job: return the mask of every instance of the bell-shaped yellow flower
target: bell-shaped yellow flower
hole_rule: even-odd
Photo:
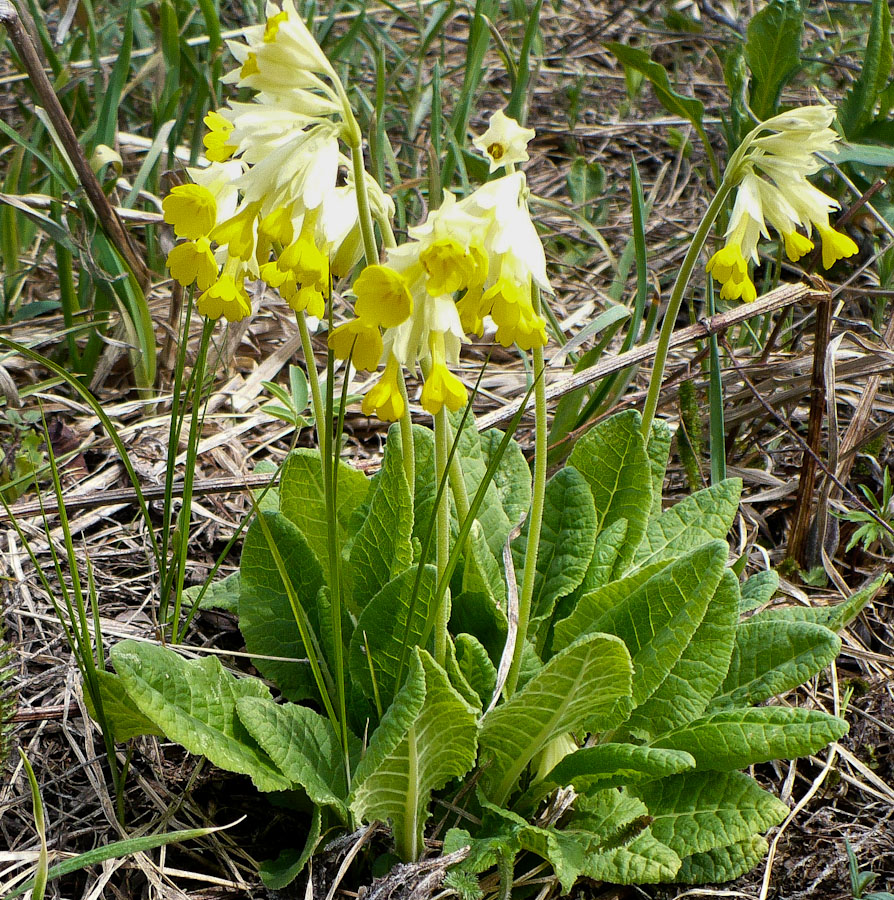
[[[383,352],[383,343],[381,333],[377,326],[370,327],[364,320],[357,318],[349,321],[333,330],[328,341],[330,347],[337,358],[346,360],[350,357],[353,365],[358,369],[373,371],[377,368]]]
[[[356,296],[355,313],[368,324],[388,328],[395,327],[403,323],[413,313],[413,298],[404,276],[390,267],[382,265],[366,266],[352,286]]]
[[[517,121],[500,110],[492,115],[488,129],[478,138],[472,144],[489,159],[491,173],[506,165],[528,161],[529,157],[527,151],[527,144],[535,135],[535,130],[521,127]]]
[[[396,421],[404,415],[406,407],[399,383],[399,363],[394,356],[390,355],[382,376],[378,383],[369,390],[362,401],[362,411],[369,416],[375,415],[384,421]]]
[[[231,272],[224,272],[216,282],[197,299],[197,308],[199,313],[209,318],[216,319],[222,315],[230,322],[239,321],[251,313],[251,304],[241,280],[237,280]]]
[[[167,259],[167,265],[173,278],[184,286],[189,286],[195,281],[199,289],[203,291],[211,287],[218,275],[218,266],[210,246],[210,240],[206,237],[200,237],[195,240],[189,240],[176,245],[169,253]]]
[[[425,381],[421,396],[421,404],[426,411],[433,415],[438,414],[445,405],[452,411],[456,411],[460,409],[466,404],[468,397],[466,389],[462,383],[447,367],[444,363],[434,362]]]
[[[818,226],[822,241],[822,256],[824,268],[829,269],[837,260],[855,255],[858,251],[858,246],[849,236],[830,227]]]
[[[203,137],[206,158],[212,162],[223,162],[230,158],[237,149],[235,145],[229,144],[228,140],[234,129],[234,125],[217,111],[211,111],[204,117],[203,122],[209,130]]]
[[[195,184],[186,184],[173,187],[162,203],[165,222],[173,226],[176,236],[194,240],[209,235],[215,225],[217,214],[217,204],[214,196],[208,188]]]
[[[248,262],[255,254],[257,235],[258,215],[260,210],[260,203],[246,203],[235,215],[213,228],[210,238],[221,245],[228,245],[228,255]]]

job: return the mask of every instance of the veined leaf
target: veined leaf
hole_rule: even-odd
[[[280,511],[295,524],[314,553],[325,575],[327,583],[331,583],[329,568],[328,521],[325,501],[321,458],[318,450],[299,448],[291,452],[284,463],[280,480]],[[351,518],[366,497],[370,482],[363,473],[344,463],[339,462],[336,518],[339,547],[343,547],[348,538]]]
[[[99,686],[105,720],[111,727],[115,743],[120,743],[141,735],[150,735],[163,736],[164,732],[155,722],[143,714],[128,694],[120,675],[105,670],[96,670],[95,674]],[[85,688],[83,695],[88,712],[95,721],[99,721],[89,692]]]
[[[407,679],[372,736],[366,754],[356,769],[349,804],[354,815],[361,821],[390,821],[399,853],[407,860],[415,860],[424,849],[423,828],[428,817],[431,792],[443,786],[452,778],[462,776],[476,763],[476,712],[449,684],[446,674],[427,653],[416,648],[413,653]]]
[[[299,850],[290,848],[285,850],[274,860],[263,861],[258,864],[259,874],[264,885],[271,891],[279,891],[289,885],[302,871],[318,845],[321,835],[321,808],[317,806],[313,810],[311,825],[306,837],[303,849]]]
[[[413,503],[401,456],[401,443],[398,437],[387,441],[382,467],[375,484],[366,516],[350,549],[348,569],[353,583],[353,604],[355,612],[359,612],[388,582],[412,564],[411,536],[413,524]]]
[[[646,448],[651,475],[652,503],[650,511],[650,519],[659,516],[662,511],[662,502],[663,488],[673,435],[668,425],[662,419],[653,419],[650,435]]]
[[[484,646],[472,635],[462,633],[456,636],[455,644],[457,664],[464,677],[477,695],[483,708],[489,704],[496,685],[497,671]]]
[[[770,601],[778,589],[779,583],[779,574],[771,569],[758,572],[748,578],[741,586],[740,614],[764,605]]]
[[[251,697],[270,699],[269,691],[258,678],[247,677],[238,679],[226,672],[216,657],[187,661],[171,650],[144,643],[125,641],[112,648],[110,655],[130,698],[145,716],[154,722],[168,738],[180,744],[189,752],[205,756],[220,768],[249,775],[260,791],[289,790],[291,784],[256,745],[237,717],[235,706],[238,698]]]
[[[679,727],[701,715],[707,707],[727,673],[736,636],[739,600],[738,581],[732,570],[726,569],[699,625],[682,654],[666,678],[648,700],[636,709],[624,727],[632,733],[651,737]]]
[[[818,711],[784,707],[759,707],[727,710],[707,715],[653,741],[652,746],[684,750],[696,759],[697,767],[703,770],[726,771],[741,769],[753,764],[779,759],[792,759],[817,752],[830,742],[843,736],[848,730],[848,724],[843,720]]]
[[[651,834],[683,857],[748,840],[754,834],[779,824],[789,812],[788,807],[774,796],[765,791],[750,777],[741,773],[691,772],[631,787],[630,792],[644,802],[652,817]]]
[[[346,799],[348,793],[343,749],[330,721],[307,707],[292,703],[280,705],[267,698],[245,697],[236,701],[237,714],[248,731],[290,781],[303,787],[311,801],[320,806],[330,806],[337,811],[344,823],[349,821]],[[359,757],[361,748],[360,741],[350,734],[350,748],[353,757]]]
[[[284,695],[291,701],[318,697],[318,691],[307,658],[313,649],[304,646],[288,594],[261,524],[255,520],[247,530],[241,560],[241,591],[239,601],[239,624],[249,653],[258,655],[252,660],[262,675],[275,681]],[[320,564],[298,527],[281,513],[263,513],[266,523],[297,597],[318,639],[320,620],[317,604],[320,589],[323,585],[323,572]]]
[[[748,27],[745,48],[746,61],[752,74],[752,84],[750,94],[750,107],[759,120],[764,120],[774,115],[782,88],[800,66],[800,46],[803,27],[803,14],[799,0],[772,0],[769,4],[752,18]]]
[[[802,684],[833,661],[840,651],[841,640],[826,627],[803,622],[789,622],[782,620],[762,620],[758,617],[740,624],[737,631],[728,673],[709,707],[711,713],[725,708],[756,705],[776,695],[781,694]]]
[[[736,878],[752,870],[766,855],[768,848],[766,840],[760,834],[755,834],[744,840],[704,852],[693,854],[683,859],[680,869],[673,880],[679,883],[696,884],[725,882]]]
[[[501,558],[503,546],[510,532],[520,521],[530,506],[531,498],[531,482],[530,469],[518,444],[513,439],[507,447],[477,516],[481,524],[491,551],[497,559]],[[469,496],[474,496],[491,460],[496,453],[504,433],[494,428],[479,435],[470,416],[460,438],[458,448],[462,463],[462,469]]]
[[[374,697],[372,668],[383,709],[388,707],[398,687],[396,683],[404,644],[409,648],[419,645],[431,607],[437,583],[437,569],[430,564],[423,568],[416,601],[411,612],[409,606],[417,573],[416,566],[407,569],[386,584],[367,604],[360,616],[350,642],[349,665],[352,680],[360,686],[367,698]]]
[[[617,571],[622,571],[629,565],[645,531],[652,502],[650,466],[640,428],[639,412],[632,410],[611,417],[595,426],[577,442],[568,460],[587,480],[593,494],[600,532],[621,518],[628,521],[626,541],[620,550]]]
[[[702,124],[704,107],[700,100],[680,94],[671,86],[667,72],[662,65],[650,59],[649,54],[643,50],[610,41],[606,46],[625,67],[629,67],[643,74],[652,84],[658,99],[669,112],[687,119],[694,127],[704,143],[709,143]]]
[[[553,738],[571,731],[604,731],[620,723],[628,713],[632,672],[629,652],[621,640],[608,635],[592,634],[582,638],[554,657],[519,691],[484,717],[480,735],[482,758],[491,760],[482,777],[485,793],[499,803],[503,803],[514,788],[520,775],[538,752]]]
[[[481,522],[477,520],[473,523],[467,544],[467,551],[464,557],[462,584],[462,592],[480,592],[488,595],[495,604],[505,608],[506,598],[506,589],[502,569],[490,549]]]
[[[634,556],[633,565],[639,566],[679,556],[711,540],[726,538],[736,514],[742,487],[741,479],[727,479],[688,496],[653,519],[649,521],[644,537]]]
[[[860,136],[872,119],[879,95],[884,89],[890,75],[894,53],[891,35],[891,14],[887,0],[873,0],[869,32],[860,75],[848,91],[839,107],[838,118],[846,137],[852,140]]]
[[[536,618],[550,615],[558,599],[571,593],[582,582],[593,556],[597,519],[592,495],[586,480],[570,465],[560,470],[546,485],[541,534],[532,604],[532,615]],[[512,543],[514,566],[520,574],[524,568],[528,529],[527,520],[519,535]]]
[[[698,548],[662,568],[628,594],[598,616],[589,626],[593,630],[616,635],[623,640],[630,652],[634,664],[633,693],[634,707],[642,704],[652,695],[674,667],[693,637],[723,574],[728,550],[725,542],[713,541]],[[556,626],[556,639],[558,644],[584,624],[582,606],[591,595],[586,595],[572,616]],[[640,573],[646,575],[651,571],[651,567]],[[614,583],[601,590],[606,593]]]
[[[586,793],[664,777],[694,768],[696,760],[687,752],[663,750],[632,744],[608,742],[591,747],[583,748],[563,758],[547,775],[547,781],[559,786],[572,785],[578,793]]]
[[[824,626],[836,633],[846,627],[878,593],[882,587],[890,581],[892,576],[888,573],[880,577],[845,601],[831,606],[821,607],[813,607],[795,606],[765,610],[755,615],[750,621],[761,621],[778,620],[808,622]]]

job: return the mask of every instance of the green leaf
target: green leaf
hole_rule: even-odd
[[[324,493],[321,458],[318,450],[299,448],[291,452],[284,462],[280,482],[280,511],[295,524],[314,553],[325,575],[327,583],[331,583],[329,567],[328,521]],[[336,516],[338,545],[343,548],[348,538],[352,517],[369,492],[369,480],[363,473],[340,461],[338,472],[337,503]]]
[[[661,419],[653,419],[650,435],[646,448],[651,475],[652,501],[649,517],[653,518],[661,514],[662,506],[663,486],[673,437],[673,433],[667,424]]]
[[[366,754],[356,769],[349,803],[352,813],[361,821],[390,821],[398,850],[404,860],[416,860],[424,850],[423,830],[430,813],[428,808],[431,792],[445,785],[451,778],[460,777],[472,768],[476,759],[476,713],[449,684],[446,674],[427,653],[416,648],[413,653],[406,681],[370,739]]]
[[[114,741],[119,744],[139,735],[163,736],[164,732],[155,722],[143,714],[128,694],[120,675],[105,670],[96,670],[95,675],[99,686],[105,720],[111,727]],[[83,696],[89,714],[95,721],[99,721],[91,696],[85,685]]]
[[[603,847],[594,849],[589,855],[582,873],[592,879],[621,884],[653,883],[670,880],[679,869],[680,859],[674,851],[656,839],[649,826],[650,822],[647,806],[627,791],[601,790],[592,795],[579,796],[575,801],[575,807],[567,827],[591,831],[603,837]]]
[[[745,57],[752,74],[750,107],[759,120],[764,120],[775,114],[782,89],[785,84],[800,67],[800,48],[803,25],[803,16],[799,0],[773,0],[752,18],[747,30]]]
[[[290,601],[262,527],[258,521],[254,521],[247,531],[241,559],[241,591],[239,601],[239,624],[249,653],[253,655],[253,663],[264,676],[275,681],[284,695],[291,700],[317,698],[318,692],[307,658],[310,650],[304,646]],[[298,527],[281,513],[263,513],[266,522],[295,592],[315,633],[319,636],[318,596],[323,583],[323,572],[320,564]]]
[[[668,565],[665,561],[639,569],[631,574],[605,584],[581,596],[569,616],[557,622],[554,633],[553,650],[561,650],[583,634],[596,631],[595,624],[601,617],[616,607],[627,602],[628,598]]]
[[[667,559],[675,558],[711,540],[726,538],[737,512],[742,486],[741,479],[727,479],[688,496],[656,517],[649,521],[643,540],[636,552],[633,562],[636,567]]]
[[[248,731],[290,781],[303,787],[313,804],[335,808],[344,823],[349,821],[346,799],[348,794],[343,747],[330,721],[307,707],[291,703],[280,705],[267,698],[244,697],[236,701],[237,714]],[[361,742],[350,735],[349,747],[353,756],[360,756]]]
[[[653,818],[651,825],[652,834],[682,857],[686,857],[743,841],[780,823],[789,812],[788,807],[775,797],[762,789],[752,778],[739,772],[717,773],[691,772],[631,787],[630,792],[644,802]]]
[[[754,834],[747,839],[702,853],[693,854],[683,859],[681,867],[674,880],[679,883],[695,884],[718,883],[733,880],[750,871],[763,859],[767,852],[768,844],[761,835]]]
[[[779,588],[779,574],[773,569],[758,572],[747,579],[741,586],[741,594],[740,613],[755,609],[768,603]]]
[[[449,624],[451,634],[467,633],[472,635],[485,647],[492,662],[495,666],[499,664],[506,642],[508,623],[505,614],[488,594],[477,592],[465,592],[452,599]]]
[[[652,504],[651,470],[640,428],[640,415],[634,409],[611,417],[588,431],[576,444],[568,460],[588,481],[594,497],[600,532],[621,518],[626,519],[628,523],[626,540],[620,552],[618,565],[621,572],[629,564],[643,536]]]
[[[155,723],[169,739],[180,744],[189,752],[205,756],[215,765],[226,770],[249,775],[260,791],[288,790],[292,785],[273,765],[248,734],[237,717],[235,706],[237,699],[244,697],[270,698],[269,691],[259,679],[247,677],[238,679],[226,672],[216,657],[187,661],[173,651],[150,644],[125,641],[112,648],[111,659],[131,699],[144,715]]]
[[[218,609],[230,612],[237,613],[238,607],[239,595],[241,591],[241,577],[238,570],[229,575],[210,584],[202,595],[203,585],[195,585],[183,591],[184,600],[191,604],[201,595],[199,609]]]
[[[554,657],[519,691],[484,717],[480,735],[481,757],[491,761],[481,776],[485,793],[499,803],[504,803],[523,771],[538,752],[552,739],[571,731],[604,731],[620,723],[628,713],[632,672],[630,657],[622,641],[609,635],[593,634],[584,637]]]
[[[653,741],[652,746],[683,750],[690,753],[696,760],[697,768],[718,771],[738,770],[753,764],[779,759],[792,759],[815,753],[847,732],[848,726],[844,720],[813,710],[783,707],[760,707],[727,710],[707,715]]]
[[[738,581],[732,571],[726,569],[699,625],[682,654],[667,677],[649,699],[635,710],[624,727],[632,733],[648,737],[664,733],[685,724],[703,713],[723,680],[728,670],[735,640],[739,601]]]
[[[357,613],[392,579],[412,564],[413,503],[401,456],[400,438],[387,441],[381,472],[377,479],[366,516],[358,531],[350,550],[348,571],[353,582],[353,608]],[[396,434],[396,425],[391,434]]]
[[[892,576],[886,573],[842,603],[826,607],[812,607],[796,606],[765,610],[755,615],[751,621],[779,620],[809,622],[823,626],[835,632],[840,631],[856,618],[865,606],[874,599],[881,588],[888,583]]]
[[[890,75],[894,53],[891,36],[891,15],[887,0],[873,0],[868,36],[860,75],[852,85],[839,106],[838,118],[845,136],[849,139],[857,138],[872,120],[879,94],[883,91]]]
[[[520,521],[529,508],[531,501],[531,479],[530,470],[521,449],[514,440],[510,440],[486,494],[477,516],[482,526],[491,551],[497,559],[501,559],[502,549],[511,531]],[[474,496],[490,462],[496,454],[504,433],[496,429],[490,429],[479,436],[471,416],[460,439],[458,450],[461,457],[463,474],[470,497]]]
[[[727,556],[727,545],[720,541],[712,541],[667,565],[592,621],[589,628],[618,636],[628,646],[634,665],[633,690],[634,707],[642,704],[652,695],[674,667],[693,637],[720,582]],[[586,595],[572,616],[557,625],[555,638],[561,639],[573,632],[574,628],[586,627],[586,614],[582,609],[586,601],[595,595]],[[652,566],[642,572],[651,573]],[[608,593],[610,585],[601,590]]]
[[[361,614],[351,638],[349,654],[349,669],[352,681],[361,688],[366,698],[373,699],[374,693],[370,665],[371,661],[382,707],[387,709],[399,685],[396,684],[404,645],[411,648],[419,645],[430,613],[438,579],[436,567],[428,565],[423,568],[417,598],[411,611],[410,604],[417,572],[416,566],[407,569],[389,582],[371,599]]]
[[[610,42],[605,45],[626,68],[630,68],[643,74],[650,81],[661,104],[671,113],[687,120],[693,125],[703,142],[707,144],[708,140],[702,124],[704,107],[700,100],[682,95],[672,88],[666,71],[662,65],[651,60],[647,52],[618,43]]]
[[[532,614],[535,618],[550,615],[558,599],[571,593],[582,582],[593,556],[597,519],[591,492],[587,482],[573,466],[565,466],[546,485],[539,552],[537,556],[535,582],[532,603]],[[517,572],[521,573],[524,568],[529,524],[527,520],[519,535],[512,543],[513,560]]]
[[[838,164],[849,162],[857,163],[863,165],[888,168],[894,165],[894,146],[881,146],[873,144],[844,143],[839,145],[828,154],[832,162]],[[873,123],[873,126],[881,124],[887,125],[889,123]]]
[[[585,747],[563,758],[548,774],[547,780],[558,786],[572,785],[578,793],[591,793],[595,791],[664,777],[691,769],[695,766],[695,759],[686,752],[665,750],[632,744],[608,742],[591,747]]]
[[[497,671],[485,648],[473,635],[462,633],[456,636],[455,644],[457,663],[461,672],[468,683],[476,693],[483,707],[489,704],[496,686]]]
[[[276,859],[261,862],[258,866],[259,874],[264,885],[271,891],[279,891],[288,886],[302,871],[319,843],[321,832],[321,809],[317,806],[313,810],[311,825],[306,838],[304,848],[300,851],[290,848],[282,851]]]
[[[799,686],[830,664],[839,655],[841,640],[827,628],[809,623],[753,618],[738,627],[728,672],[709,708],[711,712],[730,707],[752,706]]]
[[[467,543],[467,551],[464,557],[462,581],[462,592],[484,593],[497,605],[505,608],[506,598],[506,589],[502,569],[490,549],[480,522],[476,520],[473,524]]]

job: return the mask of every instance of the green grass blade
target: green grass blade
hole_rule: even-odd
[[[94,148],[98,145],[114,146],[118,125],[118,112],[130,68],[131,53],[133,44],[133,22],[137,0],[128,0],[124,13],[124,30],[119,54],[111,73],[97,121],[94,137],[92,144]]]
[[[708,337],[709,389],[709,445],[711,465],[711,483],[715,485],[726,478],[725,416],[721,364],[717,334]],[[707,312],[710,317],[715,314],[713,279],[707,278]]]

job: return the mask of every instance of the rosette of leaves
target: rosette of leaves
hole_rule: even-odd
[[[766,572],[741,582],[731,567],[726,537],[736,514],[741,484],[730,478],[663,510],[660,496],[671,438],[667,427],[657,422],[647,443],[641,437],[639,414],[627,411],[596,426],[578,442],[566,465],[548,483],[532,613],[519,687],[511,697],[500,696],[497,675],[507,640],[508,579],[503,560],[522,568],[525,530],[503,549],[530,503],[530,472],[515,442],[465,426],[456,442],[468,494],[474,497],[490,466],[494,474],[466,539],[455,542],[459,560],[450,581],[451,634],[445,667],[434,662],[430,635],[438,573],[424,556],[436,493],[431,432],[415,427],[415,484],[407,483],[399,438],[388,441],[381,471],[370,479],[346,466],[339,468],[337,531],[346,606],[338,655],[331,613],[332,576],[318,454],[295,450],[282,471],[278,507],[250,525],[243,548],[238,605],[240,626],[259,671],[279,688],[278,701],[260,679],[234,676],[215,659],[185,660],[174,650],[125,641],[111,651],[117,673],[103,684],[133,719],[129,733],[161,733],[223,768],[249,775],[260,791],[300,791],[317,810],[306,846],[262,873],[269,885],[284,885],[304,866],[324,826],[380,821],[390,824],[398,854],[411,861],[426,853],[425,830],[435,799],[463,797],[472,823],[445,833],[444,853],[469,846],[469,855],[447,878],[463,894],[477,893],[477,876],[496,865],[507,880],[520,853],[547,859],[565,890],[581,876],[617,883],[724,881],[752,868],[767,850],[762,833],[782,821],[788,808],[742,770],[756,763],[814,753],[846,732],[846,722],[820,711],[779,704],[773,700],[821,672],[839,653],[838,631],[876,594],[879,581],[837,607],[762,610],[776,590],[776,576]],[[346,734],[335,729],[320,687],[332,682],[337,658],[347,666]],[[462,780],[475,782],[475,790],[458,790]]]

